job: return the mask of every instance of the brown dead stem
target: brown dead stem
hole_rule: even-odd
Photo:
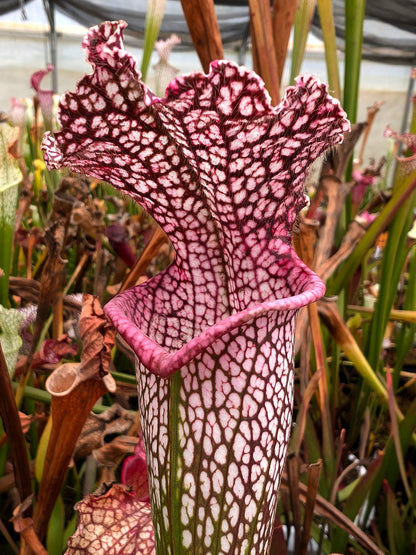
[[[48,555],[48,552],[42,544],[34,529],[32,518],[24,516],[29,506],[32,506],[32,495],[14,509],[12,519],[13,525],[16,532],[20,534],[22,540],[21,545],[20,553],[29,553],[35,555]]]
[[[255,58],[258,66],[257,71],[261,76],[272,99],[272,104],[277,105],[280,101],[280,88],[279,71],[273,35],[272,15],[269,0],[249,0],[251,29],[253,40],[253,50],[255,50]]]
[[[317,231],[320,223],[316,220],[307,218],[299,218],[293,238],[293,242],[298,255],[308,266],[312,266],[315,245],[317,238]],[[310,369],[310,356],[311,338],[310,329],[305,328],[302,337],[300,375],[300,392],[303,398],[303,396],[308,384]],[[306,315],[308,308],[304,306],[299,316],[303,322],[307,323]]]
[[[9,289],[11,294],[20,297],[25,300],[34,303],[39,299],[40,284],[37,280],[11,276],[9,280]],[[80,312],[81,308],[81,303],[72,296],[64,296],[63,300],[65,309],[75,312]]]
[[[281,84],[288,47],[290,35],[293,25],[297,6],[297,2],[290,0],[274,0],[272,22],[276,56],[277,68],[278,68],[277,73],[278,82]]]
[[[314,510],[316,498],[318,491],[319,480],[322,468],[322,462],[320,459],[318,462],[308,466],[308,477],[303,524],[302,532],[299,551],[299,555],[306,555],[308,551],[308,544],[310,537],[311,528],[313,520]]]
[[[46,262],[43,270],[40,283],[37,314],[34,329],[31,350],[22,378],[23,382],[30,370],[31,361],[36,348],[51,307],[53,314],[53,338],[58,339],[63,331],[63,289],[65,277],[64,269],[66,262],[63,257],[68,226],[74,201],[73,198],[58,189],[55,193],[51,218],[45,233],[45,240],[48,251]]]
[[[289,455],[286,462],[287,476],[287,485],[289,493],[291,506],[292,508],[293,521],[295,529],[295,552],[297,553],[299,548],[302,530],[301,507],[299,497],[299,486],[300,482],[299,477],[299,460],[297,456],[293,455]]]
[[[166,235],[160,227],[157,227],[151,239],[143,251],[140,257],[131,271],[126,277],[121,286],[119,292],[121,292],[134,286],[139,278],[144,274],[151,261],[157,254],[161,246],[168,240]]]
[[[383,555],[383,551],[376,545],[374,541],[338,509],[317,493],[314,508],[314,512],[315,516],[325,518],[331,521],[349,533],[353,537],[367,550],[369,554],[379,555]],[[304,505],[306,504],[308,487],[299,481],[297,488],[299,494],[298,501]],[[282,476],[281,487],[281,492],[288,491],[290,487],[288,474],[284,472]]]
[[[313,262],[308,265],[325,281],[337,267],[348,255],[362,236],[355,223],[353,231],[347,233],[344,239],[344,243],[331,260],[331,255],[334,248],[335,234],[345,202],[345,200],[351,189],[353,183],[344,183],[342,179],[355,145],[366,126],[366,122],[352,126],[352,132],[344,134],[344,142],[333,149],[326,159],[322,169],[321,176],[317,190],[308,212],[312,218],[323,199],[326,205],[326,211],[325,222],[319,231],[319,236],[315,246]],[[305,337],[307,326],[307,311],[300,311],[297,321],[295,339],[295,352],[298,351]],[[301,234],[306,233],[306,228],[301,226]],[[324,266],[325,274],[321,273]]]
[[[364,132],[361,145],[358,159],[356,163],[355,162],[355,167],[360,167],[363,161],[364,153],[368,138],[376,116],[380,109],[383,103],[382,101],[375,101],[373,105],[367,108],[367,125]]]
[[[326,175],[321,178],[319,187],[323,192],[326,202],[326,207],[325,225],[320,229],[319,238],[316,247],[313,268],[318,272],[323,262],[329,258],[334,245],[334,240],[336,231],[339,224],[341,213],[345,204],[345,200],[351,189],[351,183],[344,183],[335,175]]]
[[[183,10],[193,42],[203,68],[206,73],[209,71],[209,65],[211,61],[224,58],[221,36],[217,19],[213,0],[200,0],[196,2],[193,0],[181,0]]]
[[[8,491],[12,488],[16,486],[16,484],[15,477],[13,472],[10,472],[0,477],[0,493],[2,493]],[[34,477],[35,473],[35,461],[33,460],[34,461],[30,461],[29,465],[30,471],[30,476],[31,480]]]
[[[5,358],[0,343],[0,389],[1,393],[0,404],[0,413],[6,434],[9,440],[14,476],[21,503],[32,495],[31,475],[25,440],[23,434],[21,423]],[[32,511],[31,504],[26,511],[25,516],[29,516]]]
[[[316,373],[319,377],[319,386],[318,384],[320,409],[322,417],[322,428],[323,450],[326,460],[330,461],[332,456],[333,448],[331,414],[329,405],[328,388],[325,364],[325,356],[320,327],[320,323],[318,313],[317,303],[313,303],[307,306],[308,317],[310,325],[311,336],[314,348],[315,358]],[[314,248],[316,241],[316,234],[317,226],[315,220],[305,220],[300,222],[300,232],[297,244],[300,255],[303,261],[309,266],[311,266],[314,258]],[[305,548],[303,545],[304,540],[303,535],[300,541],[300,553],[304,552]],[[301,447],[299,443],[298,449]]]
[[[29,208],[33,198],[33,177],[31,178],[27,178],[23,180],[22,187],[19,196],[18,206],[16,212],[16,216],[14,230],[15,233],[20,229],[23,218],[25,214]],[[21,164],[21,170],[23,166],[26,170],[25,164]]]
[[[342,262],[348,258],[364,235],[370,224],[366,224],[355,219],[351,224],[347,232],[344,236],[343,240],[339,248],[334,255],[325,260],[323,260],[319,268],[319,274],[322,280],[325,281],[332,275]]]

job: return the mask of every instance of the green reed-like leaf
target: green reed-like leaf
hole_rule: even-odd
[[[379,234],[386,229],[402,205],[409,199],[416,188],[416,171],[413,171],[409,176],[403,179],[395,190],[390,200],[367,231],[350,256],[340,268],[336,275],[335,279],[327,286],[327,294],[332,295],[338,294],[350,281],[355,271],[361,263],[369,249],[373,246]]]
[[[354,521],[357,516],[367,497],[382,464],[383,456],[378,456],[367,469],[366,473],[359,479],[348,498],[342,506],[342,511],[344,515]],[[340,528],[339,528],[335,530],[331,547],[334,552],[345,553],[348,539],[348,533]]]
[[[399,555],[407,553],[411,553],[412,550],[406,537],[407,535],[404,526],[404,521],[401,515],[401,512],[397,503],[394,492],[386,482],[385,487],[387,498],[387,528],[389,552],[392,555]]]
[[[394,388],[397,388],[401,371],[405,357],[413,345],[416,329],[416,322],[404,323],[401,326],[396,341],[396,362],[393,377]],[[406,311],[412,311],[416,315],[416,246],[413,246],[409,254],[409,265],[407,283],[406,294],[403,303],[403,309]]]
[[[307,39],[310,28],[311,22],[316,4],[316,0],[300,0],[295,14],[294,25],[293,46],[291,64],[290,84],[295,84],[295,78],[301,71],[301,67],[305,52]]]
[[[148,0],[144,41],[143,54],[141,68],[142,78],[144,82],[146,79],[151,57],[154,47],[155,41],[157,40],[165,9],[166,0]]]
[[[399,475],[399,468],[395,445],[392,437],[390,437],[384,449],[384,455],[383,460],[373,484],[371,488],[362,521],[364,527],[367,523],[371,512],[380,495],[380,491],[385,479],[394,492]],[[416,425],[416,401],[415,399],[407,409],[404,418],[398,425],[401,449],[405,457],[410,444],[411,444],[413,431]]]
[[[61,495],[59,495],[52,512],[48,525],[46,540],[46,546],[49,555],[60,555],[65,548],[62,544],[62,540],[64,532],[65,518],[65,506]]]
[[[388,399],[387,390],[372,368],[352,334],[343,320],[335,306],[331,303],[323,302],[319,302],[319,308],[320,314],[330,333],[342,350],[347,358],[353,363],[356,369],[371,388],[383,402],[387,407]],[[400,420],[403,417],[399,414]]]
[[[345,58],[343,106],[350,120],[353,124],[356,120],[358,101],[361,63],[362,53],[363,29],[365,10],[365,0],[347,0],[345,3]]]
[[[375,313],[371,323],[369,338],[368,359],[373,368],[377,368],[381,348],[389,316],[395,300],[397,292],[397,288],[408,252],[406,245],[407,236],[413,215],[413,209],[416,200],[416,196],[414,192],[409,202],[402,206],[389,229],[389,233],[383,256],[381,268],[380,288],[375,307]]]
[[[317,0],[318,10],[320,19],[323,38],[325,49],[325,56],[329,86],[331,94],[335,96],[336,98],[341,99],[341,89],[338,63],[336,39],[335,27],[333,15],[333,9],[332,0]]]
[[[389,409],[391,424],[391,432],[394,442],[399,470],[405,491],[409,499],[411,498],[411,491],[406,473],[404,459],[400,441],[397,418],[395,411],[396,401],[394,393],[391,372],[387,372],[386,379],[389,401]]]

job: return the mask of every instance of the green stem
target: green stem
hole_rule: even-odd
[[[172,553],[181,553],[181,531],[180,520],[181,501],[177,484],[179,458],[178,454],[181,450],[179,436],[179,427],[180,417],[179,412],[180,394],[182,377],[180,372],[176,372],[171,379],[171,412],[170,416],[171,428],[171,471],[170,476],[171,504],[170,521]]]
[[[166,0],[148,0],[145,31],[143,54],[141,68],[142,80],[145,81],[146,79],[151,57],[154,47],[155,42],[158,36],[164,13]]]
[[[305,52],[308,33],[309,33],[311,22],[316,3],[316,0],[300,0],[295,14],[294,23],[294,29],[293,44],[291,64],[291,70],[290,83],[295,84],[295,77],[301,72],[301,67]]]
[[[356,122],[359,90],[361,61],[362,55],[363,27],[365,12],[365,0],[347,0],[345,3],[345,61],[343,106],[346,111],[351,122]]]
[[[318,0],[317,2],[325,50],[325,55],[328,79],[329,86],[331,94],[341,100],[341,91],[337,51],[335,27],[334,22],[332,0]]]

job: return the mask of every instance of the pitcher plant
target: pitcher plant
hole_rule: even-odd
[[[135,353],[140,415],[149,475],[150,496],[157,553],[264,554],[269,550],[291,422],[293,391],[293,339],[296,311],[324,295],[324,283],[298,258],[291,243],[292,225],[306,202],[303,185],[309,165],[328,148],[340,142],[350,126],[338,101],[330,97],[324,84],[310,74],[299,77],[295,86],[288,88],[280,105],[273,108],[263,82],[255,73],[224,59],[211,63],[208,75],[197,72],[178,77],[169,84],[164,98],[158,98],[140,79],[135,58],[124,49],[122,35],[125,22],[106,22],[89,30],[83,44],[94,73],[81,78],[75,91],[62,96],[59,111],[60,132],[44,135],[43,146],[47,165],[50,169],[63,167],[107,181],[145,208],[169,236],[176,253],[175,261],[162,273],[114,297],[104,308],[118,332]]]

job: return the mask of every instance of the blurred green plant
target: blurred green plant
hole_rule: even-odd
[[[2,245],[0,251],[0,304],[7,308],[9,302],[8,295],[8,282],[10,271],[13,247],[13,237],[15,218],[19,188],[18,186],[22,179],[22,176],[16,155],[12,154],[16,152],[16,147],[18,140],[18,129],[11,125],[6,120],[0,123],[0,235],[2,239]]]

